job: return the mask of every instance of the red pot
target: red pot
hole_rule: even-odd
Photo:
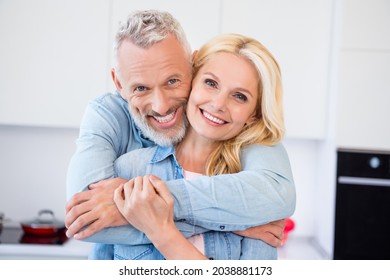
[[[65,230],[65,226],[64,222],[57,220],[54,215],[53,211],[44,209],[38,212],[38,217],[33,220],[21,222],[21,226],[23,230],[26,234],[37,235],[48,236],[57,235]]]

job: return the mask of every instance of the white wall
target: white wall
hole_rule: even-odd
[[[313,236],[315,227],[316,219],[315,215],[316,209],[315,194],[318,190],[317,176],[319,163],[318,154],[319,141],[299,139],[287,139],[283,142],[289,155],[294,178],[297,196],[296,206],[296,210],[292,218],[296,224],[294,231],[291,234],[308,237]]]
[[[57,218],[63,218],[65,213],[64,207],[66,198],[66,190],[65,183],[67,166],[71,156],[75,149],[75,145],[74,141],[78,134],[78,129],[66,129],[10,126],[0,126],[0,212],[2,212],[8,217],[16,221],[34,218],[37,216],[38,211],[45,208],[53,210]]]

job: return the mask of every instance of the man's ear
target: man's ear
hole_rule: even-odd
[[[119,93],[121,93],[122,90],[122,86],[118,78],[115,68],[112,68],[111,71],[111,76],[116,88]]]

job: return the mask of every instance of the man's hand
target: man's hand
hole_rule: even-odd
[[[255,239],[259,239],[274,247],[279,247],[283,245],[284,234],[284,230],[286,222],[286,219],[276,221],[263,225],[250,228],[240,231],[233,232],[242,236],[251,238]]]
[[[66,210],[65,225],[68,229],[66,233],[68,237],[73,237],[76,239],[83,239],[90,236],[99,231],[107,227],[126,225],[128,223],[118,210],[113,200],[115,189],[121,184],[122,184],[128,181],[121,178],[105,179],[89,186],[90,191],[86,191],[75,194],[68,202],[66,206]]]

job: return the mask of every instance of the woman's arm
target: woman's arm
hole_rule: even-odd
[[[161,180],[154,176],[144,176],[142,177],[137,177],[122,185],[115,191],[114,200],[119,210],[129,223],[139,230],[145,233],[148,238],[166,259],[176,259],[181,260],[188,259],[208,259],[201,252],[180,233],[173,220],[173,213],[174,201],[169,191]]]

